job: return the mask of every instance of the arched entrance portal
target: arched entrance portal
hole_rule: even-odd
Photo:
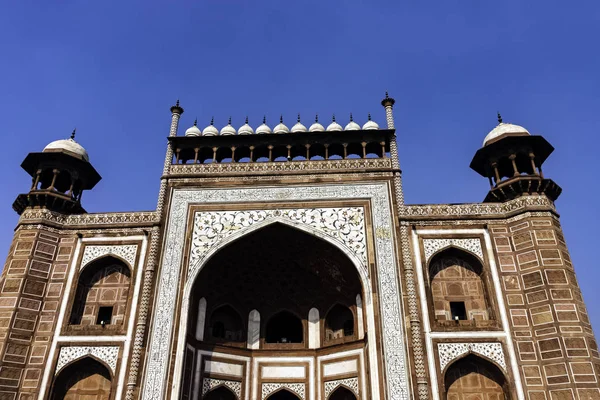
[[[281,223],[273,223],[243,236],[222,248],[203,266],[191,288],[187,326],[186,348],[194,348],[199,352],[206,351],[253,357],[253,350],[259,350],[262,357],[281,358],[296,356],[304,350],[340,345],[339,341],[325,340],[325,317],[332,308],[333,323],[344,339],[339,351],[348,350],[342,346],[348,345],[353,349],[362,348],[356,343],[364,343],[364,335],[354,333],[365,329],[362,323],[366,316],[357,317],[358,309],[356,299],[364,296],[361,279],[354,263],[342,250],[323,239]],[[195,383],[207,376],[202,365],[185,365],[183,370],[199,371]],[[197,364],[198,357],[186,357]],[[309,313],[318,318],[309,320]],[[192,394],[199,388],[190,388]],[[244,329],[238,333],[239,325]],[[361,321],[360,326],[354,321]]]
[[[497,400],[508,400],[509,398],[507,387],[507,383],[503,373],[499,368],[490,362],[474,355],[469,355],[451,364],[445,375],[446,400],[470,400],[474,399]]]
[[[205,400],[237,400],[237,398],[234,393],[229,390],[229,389],[223,386],[220,387],[213,390],[212,390],[206,394],[203,398]]]
[[[109,370],[99,362],[89,357],[86,357],[67,366],[57,376],[52,387],[50,399],[53,400],[109,400],[111,392],[111,378]]]
[[[269,400],[299,400],[298,396],[297,396],[291,392],[284,389],[273,394],[266,399]]]

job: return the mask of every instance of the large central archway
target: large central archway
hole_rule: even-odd
[[[365,329],[362,301],[364,290],[356,265],[340,248],[325,240],[285,224],[272,223],[242,236],[221,248],[202,267],[189,292],[187,328],[185,342],[187,347],[207,351],[217,349],[222,353],[239,354],[240,348],[259,349],[276,357],[287,352],[363,341]],[[198,370],[196,366],[186,365],[182,370]]]

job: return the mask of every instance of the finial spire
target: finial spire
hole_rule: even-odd
[[[71,134],[70,139],[74,140],[76,132],[76,128],[74,128]]]
[[[315,117],[315,123],[318,123],[318,112]]]
[[[245,123],[246,124],[248,124],[248,116],[246,116]]]
[[[283,118],[281,114],[280,117],[280,123],[283,123]]]
[[[180,105],[180,103],[179,99],[177,99],[176,104],[170,108],[171,113],[180,115],[182,114],[184,110],[183,109]]]
[[[194,124],[192,125],[197,126],[197,116],[194,121]]]
[[[214,117],[215,116],[211,117],[211,121],[210,124],[211,126],[214,125]]]
[[[386,91],[385,94],[385,98],[388,99],[389,98],[388,91]]]
[[[232,117],[231,119],[231,115],[228,120],[228,125],[231,125]]]
[[[297,120],[298,123],[300,123],[300,113],[298,113]]]
[[[371,121],[371,115],[372,114],[368,113],[368,121]]]
[[[503,122],[501,114],[498,111],[497,113],[498,123],[501,124]]]
[[[180,102],[179,99],[177,99],[176,104],[177,108],[178,107],[180,106]]]
[[[332,122],[336,122],[335,115],[334,113],[332,116]]]
[[[266,115],[264,115],[263,118],[263,124],[266,124]]]
[[[351,112],[350,115],[350,121],[353,122],[353,116]]]

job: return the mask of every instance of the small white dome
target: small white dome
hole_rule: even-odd
[[[355,130],[359,130],[361,129],[359,125],[353,121],[353,117],[351,113],[350,115],[350,122],[345,126],[344,130],[346,131]]]
[[[371,116],[369,112],[368,117],[368,121],[363,125],[362,129],[365,130],[377,130],[379,129],[379,125],[375,122],[371,120]]]
[[[270,134],[272,133],[271,129],[266,123],[266,117],[263,117],[263,122],[256,130],[256,134]]]
[[[220,134],[220,135],[224,136],[229,135],[236,135],[236,133],[237,133],[235,129],[231,124],[231,118],[229,118],[228,124],[221,129]]]
[[[282,134],[289,133],[289,128],[283,123],[283,119],[281,115],[280,119],[280,123],[273,129],[273,131],[276,134]]]
[[[219,134],[219,133],[218,129],[214,126],[214,118],[212,118],[210,124],[210,125],[205,128],[204,127],[203,133],[202,131],[203,136],[215,136]]]
[[[254,134],[254,130],[253,129],[248,123],[248,117],[246,117],[245,124],[238,129],[238,134],[241,135],[245,135]]]
[[[484,146],[499,139],[504,136],[525,136],[530,135],[528,130],[521,126],[508,123],[503,123],[501,118],[499,115],[499,124],[491,131],[487,135],[484,140],[483,145]]]
[[[89,162],[89,156],[86,150],[79,144],[74,140],[75,130],[74,130],[71,136],[71,138],[67,139],[57,140],[50,143],[43,149],[43,152],[64,151],[82,159]]]
[[[321,132],[325,131],[325,129],[318,121],[318,115],[316,115],[315,119],[315,123],[312,124],[309,129],[309,132]]]
[[[297,123],[292,127],[291,131],[292,133],[303,132],[307,132],[307,128],[300,122],[300,114],[298,114],[298,116]]]
[[[189,128],[185,131],[185,136],[200,136],[203,134],[197,126],[197,120],[195,120],[193,126]]]
[[[329,131],[341,131],[343,130],[341,125],[338,124],[335,120],[335,115],[333,115],[332,122],[327,128],[326,130]]]

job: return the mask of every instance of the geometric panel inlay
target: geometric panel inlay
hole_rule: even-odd
[[[367,265],[365,228],[364,223],[364,211],[362,207],[348,207],[346,208],[287,209],[230,211],[216,212],[197,212],[195,217],[189,266],[190,276],[213,246],[221,240],[250,226],[271,218],[278,218],[297,223],[308,225],[340,242],[363,261],[363,265]]]
[[[97,259],[110,254],[114,255],[123,259],[129,263],[129,267],[133,269],[138,245],[106,245],[104,246],[86,246],[84,252],[80,267],[81,269],[91,262]]]
[[[345,386],[353,392],[358,396],[359,395],[358,390],[358,378],[354,378],[340,379],[339,380],[329,381],[325,382],[325,398],[328,398],[331,393],[340,386]]]
[[[55,371],[55,374],[60,371],[63,367],[71,362],[89,355],[91,355],[106,363],[110,368],[113,374],[115,373],[119,350],[119,346],[71,346],[69,347],[61,347]]]
[[[440,366],[442,372],[446,366],[456,359],[468,353],[475,353],[483,356],[493,361],[500,366],[506,371],[506,362],[501,343],[495,342],[489,343],[439,343],[438,347]]]
[[[262,394],[261,399],[263,400],[267,397],[272,393],[281,389],[288,389],[296,394],[303,400],[305,399],[305,385],[302,383],[262,383]]]
[[[202,388],[202,397],[206,396],[206,393],[220,386],[225,386],[232,390],[239,400],[241,397],[241,382],[209,378],[204,378]]]
[[[424,250],[425,254],[425,262],[427,263],[432,255],[436,253],[439,250],[450,246],[454,246],[475,254],[483,260],[483,254],[480,239],[476,238],[472,238],[468,239],[423,239]]]

